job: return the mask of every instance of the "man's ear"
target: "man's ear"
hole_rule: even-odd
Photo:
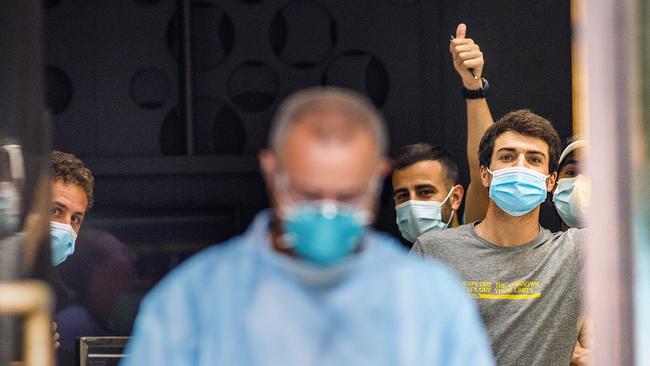
[[[459,184],[454,187],[454,191],[452,193],[450,197],[450,201],[451,207],[453,210],[458,211],[461,205],[464,194],[464,189],[462,185]]]
[[[488,172],[487,167],[483,166],[480,167],[480,172],[481,182],[483,186],[484,187],[488,189],[491,181],[491,174]]]
[[[277,170],[278,163],[277,158],[273,151],[269,149],[264,149],[258,154],[258,158],[261,169],[263,176],[267,183],[272,181],[272,176]]]
[[[547,190],[548,192],[552,192],[554,190],[556,183],[558,174],[557,172],[553,172],[549,177],[547,180],[546,185],[547,183]]]

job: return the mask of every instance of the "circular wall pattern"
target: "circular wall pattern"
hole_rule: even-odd
[[[198,154],[240,154],[244,152],[246,137],[243,121],[234,109],[226,103],[213,97],[203,96],[198,96],[194,102],[194,120],[195,152]]]
[[[192,62],[197,70],[209,70],[221,64],[230,54],[233,48],[235,37],[234,26],[230,17],[220,8],[213,3],[201,1],[193,1],[191,7],[191,48]],[[178,12],[171,19],[168,25],[166,35],[166,39],[168,50],[178,62],[180,59],[180,32]]]
[[[389,92],[389,75],[381,61],[376,57],[364,51],[354,50],[350,50],[338,55],[329,63],[322,77],[322,84],[327,85],[340,86],[356,90],[368,96],[377,107],[381,107],[385,102]]]
[[[306,68],[314,66],[325,59],[334,49],[338,38],[336,22],[325,7],[313,1],[292,1],[277,12],[271,23],[269,31],[269,40],[273,51],[280,60],[291,67]]]
[[[134,103],[140,107],[146,109],[154,109],[162,107],[172,94],[172,87],[169,78],[160,70],[156,68],[151,67],[142,69],[133,75],[130,82],[130,95]]]
[[[45,77],[46,99],[47,105],[54,115],[57,115],[67,108],[72,99],[73,92],[73,88],[71,80],[67,74],[61,69],[55,66],[47,65],[45,68]]]
[[[229,96],[235,105],[244,111],[252,113],[261,111],[271,106],[277,97],[278,89],[278,78],[272,69],[267,65],[259,61],[246,61],[235,68],[228,78],[228,90]]]

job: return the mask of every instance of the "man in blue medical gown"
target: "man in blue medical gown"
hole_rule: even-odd
[[[381,184],[390,167],[385,158],[388,143],[384,123],[378,111],[364,98],[352,92],[333,88],[314,88],[290,96],[279,109],[271,127],[269,149],[260,153],[260,162],[272,201],[272,210],[260,213],[244,234],[205,251],[188,260],[160,283],[143,302],[123,365],[446,365],[493,365],[492,354],[474,303],[467,296],[457,275],[439,263],[408,256],[394,239],[370,230]]]

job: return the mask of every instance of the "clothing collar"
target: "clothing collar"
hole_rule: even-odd
[[[503,251],[522,251],[531,248],[536,247],[540,244],[544,243],[548,238],[550,231],[539,225],[539,232],[537,236],[532,240],[528,242],[518,246],[514,247],[506,247],[497,245],[490,242],[480,237],[476,231],[476,225],[482,221],[475,221],[475,222],[468,224],[471,232],[473,236],[477,239],[484,245],[490,248]]]

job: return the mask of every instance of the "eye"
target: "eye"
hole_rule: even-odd
[[[511,154],[504,154],[499,157],[499,160],[502,161],[506,162],[510,161],[515,157]]]
[[[81,222],[81,218],[78,216],[73,216],[72,218],[72,222],[76,224],[79,224]]]
[[[565,173],[566,176],[575,177],[577,175],[577,171],[574,169],[568,169]]]
[[[532,164],[540,164],[542,163],[542,159],[540,157],[536,156],[533,156],[529,158],[529,162]]]
[[[420,189],[418,190],[417,191],[417,196],[422,197],[429,197],[433,195],[435,193],[434,190],[430,189]]]
[[[57,207],[53,207],[55,208],[52,208],[51,213],[53,216],[57,216],[61,214],[61,209]]]
[[[398,193],[393,197],[396,202],[399,203],[407,201],[409,199],[409,195],[405,192],[401,192],[399,193]]]

